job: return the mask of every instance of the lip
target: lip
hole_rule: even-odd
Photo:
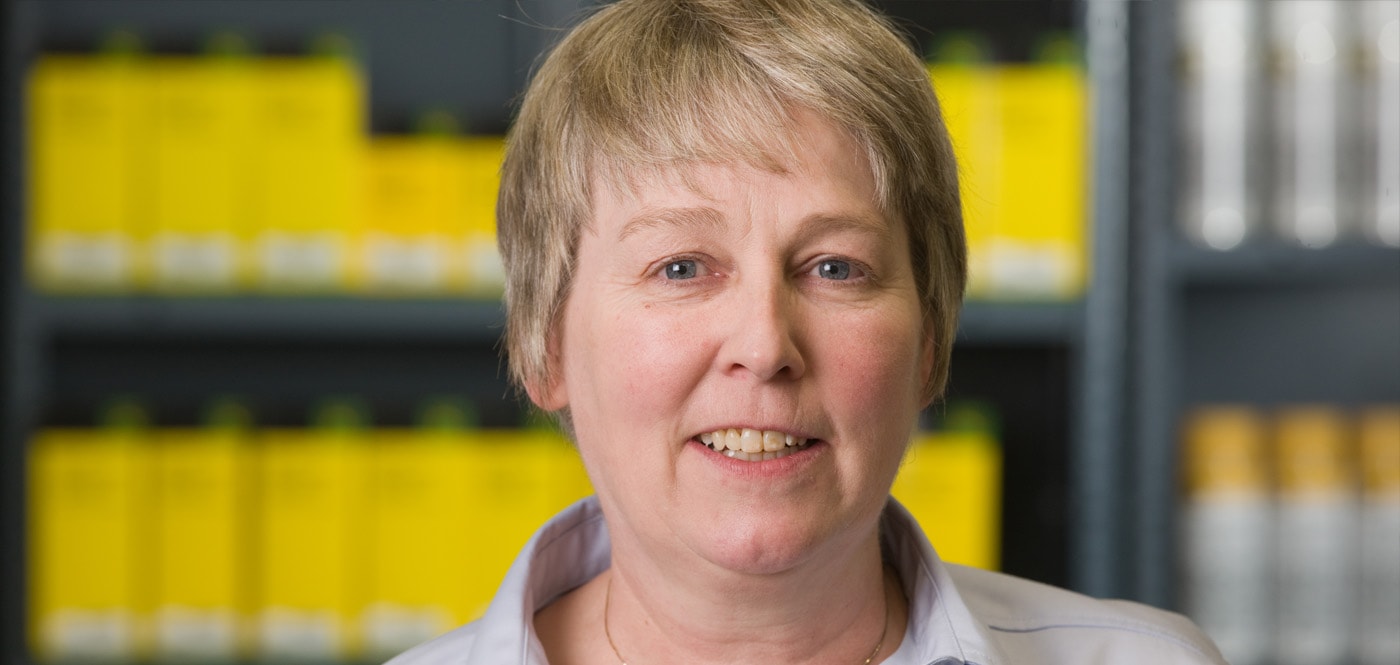
[[[815,439],[803,449],[777,459],[753,462],[734,459],[712,450],[700,442],[697,434],[687,442],[686,447],[713,465],[726,475],[743,479],[764,480],[772,480],[792,476],[797,474],[827,453],[828,445],[825,440]]]

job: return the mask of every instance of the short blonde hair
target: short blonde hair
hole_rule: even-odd
[[[623,185],[641,174],[701,163],[746,163],[781,172],[796,109],[807,109],[847,132],[866,152],[882,211],[906,225],[913,268],[926,320],[934,335],[934,369],[924,394],[929,401],[943,394],[966,276],[966,255],[955,160],[933,91],[921,62],[885,19],[857,0],[619,0],[588,17],[561,41],[536,72],[508,138],[498,205],[498,240],[506,271],[506,352],[516,385],[545,385],[554,378],[548,340],[567,298],[581,230],[591,222],[592,182]]]

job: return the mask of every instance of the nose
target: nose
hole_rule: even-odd
[[[796,309],[792,294],[784,287],[783,280],[775,279],[770,282],[750,285],[754,288],[736,289],[728,317],[732,322],[729,328],[729,335],[722,348],[721,362],[728,373],[748,373],[763,382],[779,379],[795,380],[805,374],[805,359],[801,348],[799,336],[800,322],[795,319]]]

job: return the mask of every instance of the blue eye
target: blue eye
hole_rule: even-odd
[[[674,261],[666,265],[664,270],[666,278],[670,280],[688,280],[697,276],[698,272],[697,262],[695,260],[688,259]]]
[[[844,280],[849,279],[851,272],[851,265],[849,262],[837,260],[827,260],[819,263],[816,269],[819,276],[824,279],[837,280]]]

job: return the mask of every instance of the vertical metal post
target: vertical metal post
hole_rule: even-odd
[[[5,50],[0,56],[0,140],[0,355],[1,380],[0,391],[0,591],[0,663],[25,663],[25,617],[26,601],[25,543],[26,446],[30,429],[36,417],[39,376],[38,346],[23,283],[24,243],[23,218],[23,79],[26,54],[31,53],[37,20],[34,5],[7,0],[0,4],[0,42]]]
[[[1090,285],[1085,297],[1084,335],[1079,352],[1081,385],[1076,434],[1070,456],[1073,524],[1070,581],[1075,589],[1096,596],[1122,595],[1124,550],[1122,473],[1124,468],[1125,371],[1127,354],[1128,224],[1128,3],[1118,0],[1087,0],[1085,8],[1086,51],[1091,94],[1092,142],[1092,219]]]
[[[1135,419],[1132,430],[1136,454],[1133,466],[1134,515],[1133,526],[1134,549],[1131,593],[1136,600],[1171,609],[1176,601],[1172,594],[1175,560],[1174,522],[1177,469],[1174,432],[1179,403],[1180,318],[1177,285],[1172,278],[1171,251],[1176,239],[1173,229],[1175,220],[1174,151],[1176,135],[1175,95],[1176,3],[1160,2],[1138,3],[1134,35],[1136,86],[1133,94],[1140,104],[1134,144],[1140,151],[1132,172],[1134,187],[1134,255],[1138,270],[1134,293],[1134,338],[1137,342],[1132,379]]]

